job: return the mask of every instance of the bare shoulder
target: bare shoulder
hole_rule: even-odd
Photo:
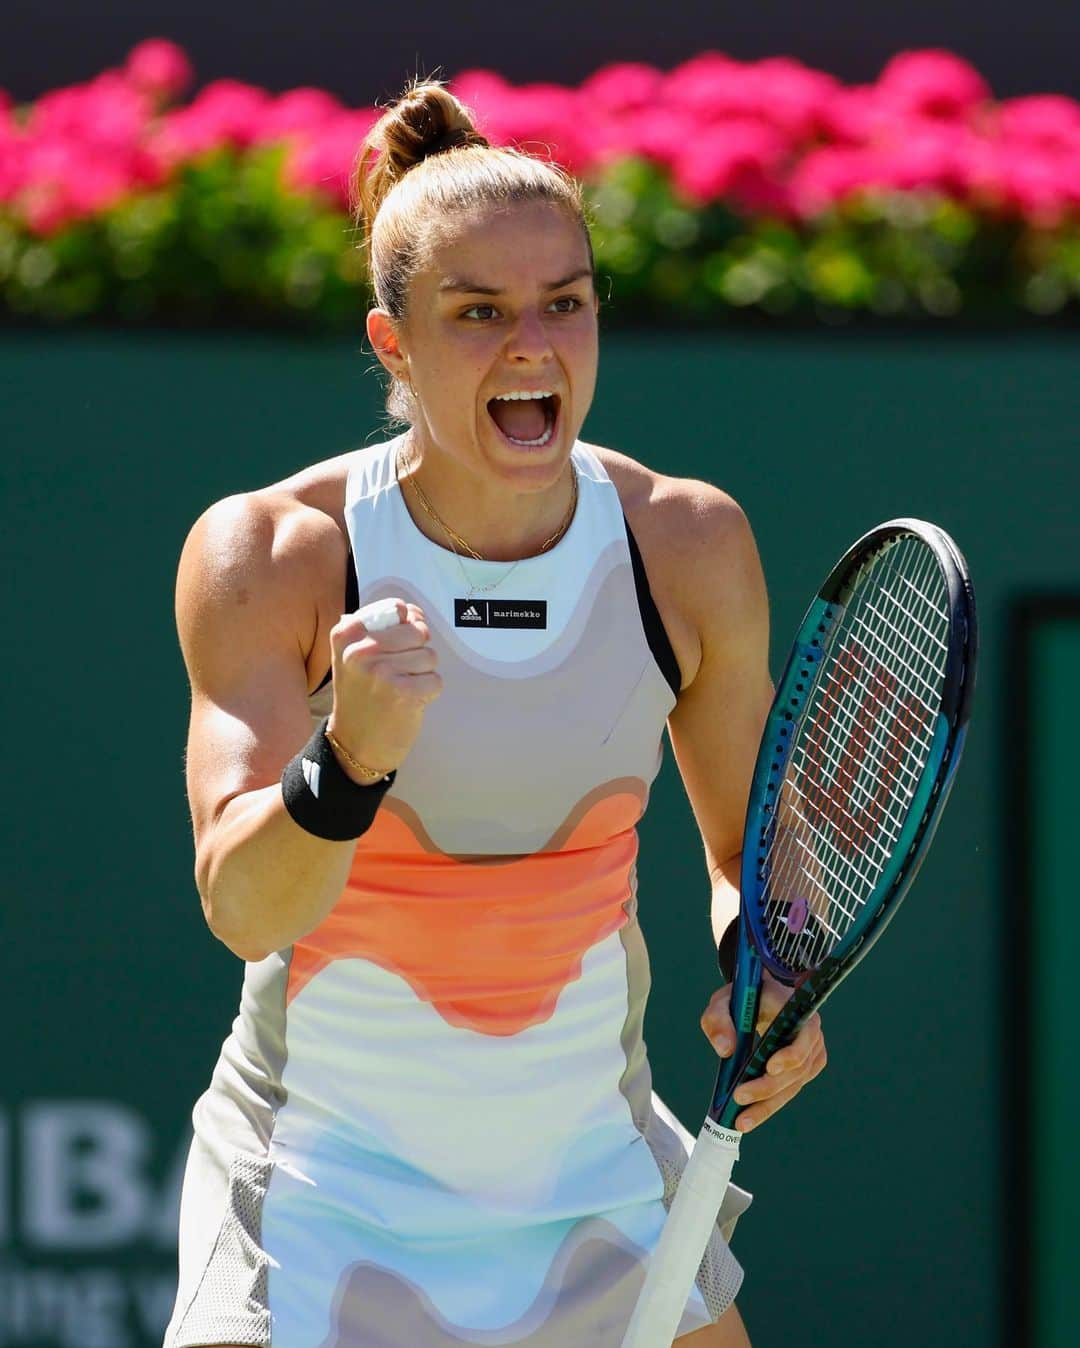
[[[758,641],[763,627],[767,634],[767,598],[756,544],[745,511],[727,492],[707,482],[663,474],[615,451],[592,446],[616,487],[625,514],[639,546],[654,597],[683,672],[683,687],[692,682],[706,646],[719,640],[727,644],[741,636]]]
[[[250,658],[253,646],[297,651],[311,670],[315,682],[330,627],[340,618],[348,547],[339,505],[328,510],[333,501],[343,501],[344,480],[340,473],[335,494],[332,471],[305,481],[294,479],[222,499],[208,508],[193,525],[181,553],[176,592],[177,623],[184,654],[194,683],[204,665],[214,666]]]

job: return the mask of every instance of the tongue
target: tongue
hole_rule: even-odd
[[[527,441],[541,438],[547,426],[546,401],[539,399],[504,401],[493,399],[488,405],[491,416],[504,434],[514,439]]]

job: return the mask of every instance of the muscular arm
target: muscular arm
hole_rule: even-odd
[[[317,642],[325,649],[328,612],[318,599],[329,578],[344,576],[345,544],[334,524],[316,511],[256,495],[229,499],[211,508],[194,527],[183,549],[177,584],[177,625],[193,694],[187,753],[187,783],[195,836],[197,884],[209,928],[242,959],[257,960],[310,932],[331,908],[345,884],[355,844],[318,839],[297,826],[284,808],[279,782],[285,765],[311,735],[308,660]]]
[[[695,484],[684,484],[696,497],[690,532],[683,545],[680,591],[683,607],[699,635],[700,660],[671,717],[669,727],[678,766],[703,839],[712,889],[711,926],[716,942],[739,910],[739,869],[746,804],[759,740],[773,694],[768,669],[768,609],[764,580],[750,528],[740,508],[721,492]]]
[[[668,725],[680,772],[702,836],[712,888],[712,928],[717,941],[738,911],[740,866],[746,805],[760,737],[773,694],[767,664],[768,632],[767,599],[760,564],[750,528],[741,510],[729,497],[704,483],[660,481],[652,492],[650,513],[655,521],[649,553],[643,552],[656,597],[683,670],[684,686]],[[767,1076],[737,1089],[737,1103],[752,1106],[738,1114],[737,1128],[751,1128],[787,1103],[826,1064],[820,1017],[814,1016],[791,1045],[772,1056]],[[714,993],[700,1023],[721,1056],[731,1052],[735,1037],[728,1012],[730,985]],[[772,1020],[789,991],[765,976],[758,1028]]]

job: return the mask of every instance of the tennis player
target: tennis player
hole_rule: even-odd
[[[751,533],[736,503],[706,483],[673,479],[577,437],[594,396],[599,341],[592,254],[577,184],[550,165],[486,143],[450,92],[432,83],[413,86],[373,129],[358,163],[358,197],[377,301],[366,326],[404,433],[208,509],[186,541],[178,579],[178,623],[193,694],[188,763],[199,889],[210,929],[247,963],[239,1014],[199,1104],[181,1211],[179,1290],[166,1348],[271,1344],[275,1348],[458,1348],[462,1344],[557,1348],[618,1348],[687,1154],[688,1136],[653,1093],[642,1028],[649,977],[635,890],[636,831],[659,760],[665,723],[704,841],[717,935],[734,918],[745,798],[769,698],[766,594]],[[724,1238],[746,1198],[732,1189],[679,1327],[679,1348],[745,1348],[749,1341],[733,1300],[743,1275]],[[823,1068],[826,1053],[817,1020],[744,1093],[743,1130],[768,1118]],[[722,989],[701,1022],[721,1055],[734,1043]],[[655,925],[684,895],[650,894]],[[762,1013],[770,1021],[784,993],[771,986]]]

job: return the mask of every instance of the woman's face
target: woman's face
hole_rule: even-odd
[[[406,319],[397,325],[398,349],[418,408],[413,430],[423,451],[433,447],[490,481],[493,477],[518,491],[542,490],[559,479],[594,395],[598,353],[597,308],[588,249],[581,226],[557,205],[530,203],[501,210],[485,209],[436,238],[425,267],[412,278]],[[545,394],[544,398],[505,398],[507,394]]]

